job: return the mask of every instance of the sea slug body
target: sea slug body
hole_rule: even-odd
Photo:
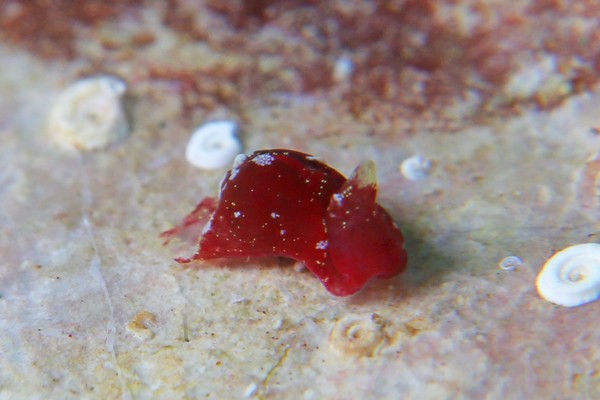
[[[359,291],[372,278],[391,278],[406,269],[407,258],[402,235],[387,212],[376,202],[377,187],[375,163],[365,162],[358,166],[348,179],[332,168],[306,154],[290,150],[260,150],[247,157],[238,157],[232,170],[228,171],[222,181],[218,199],[205,198],[180,225],[162,234],[163,237],[184,236],[186,231],[197,221],[206,225],[199,239],[199,249],[193,257],[177,259],[182,264],[197,260],[275,256],[287,257],[302,263],[321,280],[329,292],[337,296],[347,296]],[[208,213],[211,221],[205,223]]]
[[[186,158],[189,163],[201,169],[219,169],[231,164],[232,160],[242,151],[242,144],[237,134],[238,126],[236,122],[228,120],[219,120],[217,121],[211,121],[199,127],[192,135],[186,147]]]
[[[126,85],[124,81],[114,76],[96,76],[79,80],[59,94],[51,109],[46,128],[50,136],[63,148],[87,151],[105,148],[127,136],[130,129],[123,103],[123,97],[126,91]]]
[[[594,301],[600,296],[600,244],[592,243],[585,243],[572,246],[562,250],[553,255],[546,263],[537,278],[537,290],[544,299],[556,304],[568,307],[574,307]]]

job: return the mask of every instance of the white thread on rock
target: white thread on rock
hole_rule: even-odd
[[[272,164],[272,163],[275,159],[272,154],[264,153],[253,157],[251,161],[260,166],[268,166]]]
[[[257,393],[259,388],[257,383],[250,383],[246,388],[244,392],[244,396],[247,398],[254,397]]]
[[[131,393],[128,387],[123,370],[120,366],[115,348],[116,332],[116,326],[114,306],[109,293],[107,284],[102,271],[102,260],[100,254],[99,247],[95,237],[92,224],[89,217],[92,206],[92,193],[90,187],[89,178],[81,155],[78,159],[80,166],[82,179],[81,200],[81,207],[82,223],[85,233],[89,240],[93,250],[93,255],[90,261],[89,272],[100,288],[104,296],[109,311],[108,320],[106,324],[106,337],[105,341],[107,349],[112,358],[115,370],[118,376],[121,386],[121,396],[122,400],[131,400]]]

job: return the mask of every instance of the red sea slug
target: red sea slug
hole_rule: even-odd
[[[189,259],[176,259],[181,263],[188,263],[192,261],[242,257],[282,256],[300,261],[321,280],[329,292],[337,296],[347,296],[359,291],[372,277],[391,278],[406,269],[407,256],[403,246],[403,236],[388,214],[376,201],[377,185],[375,165],[371,160],[360,164],[348,179],[335,170],[309,155],[294,150],[260,150],[249,156],[240,155],[222,181],[219,199],[206,198],[175,228],[163,233],[163,237],[183,236],[190,227],[206,223],[199,241],[199,251]]]

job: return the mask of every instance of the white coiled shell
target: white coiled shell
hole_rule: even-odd
[[[421,155],[415,155],[408,158],[403,161],[400,166],[400,170],[404,177],[412,181],[416,181],[425,179],[429,174],[430,170],[432,166],[431,161],[427,159]]]
[[[341,354],[359,357],[372,357],[383,344],[385,339],[382,322],[380,318],[376,313],[368,317],[347,317],[343,318],[337,322],[332,331],[329,338],[331,347]]]
[[[592,243],[585,243],[572,246],[562,250],[553,255],[546,263],[537,278],[537,290],[544,299],[556,304],[568,307],[578,306],[596,300],[600,295],[600,244]]]
[[[187,145],[186,150],[186,158],[189,163],[199,168],[206,169],[219,169],[230,165],[233,160],[242,150],[242,144],[237,134],[238,126],[236,122],[228,120],[220,120],[218,121],[211,121],[201,126],[194,132]]]
[[[510,256],[504,257],[498,264],[499,267],[503,270],[507,271],[511,271],[521,266],[522,266],[523,262],[519,257],[510,255],[512,256]]]
[[[65,148],[88,151],[104,148],[124,138],[129,132],[129,126],[122,101],[126,90],[126,85],[124,81],[114,76],[96,76],[79,80],[60,93],[51,109],[46,127],[49,134],[59,145]]]

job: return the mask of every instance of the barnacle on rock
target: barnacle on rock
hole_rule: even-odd
[[[381,319],[377,314],[373,314],[367,317],[344,317],[336,323],[330,335],[330,344],[332,348],[342,354],[354,356],[372,356],[384,342],[385,338]]]
[[[123,99],[126,89],[125,81],[113,76],[96,76],[79,80],[64,90],[56,99],[51,109],[47,123],[46,129],[55,142],[64,148],[88,151],[104,148],[124,138],[129,132],[129,125],[123,104]]]
[[[137,313],[127,325],[127,330],[138,338],[147,340],[154,337],[154,333],[153,328],[156,322],[156,318],[155,315],[147,311],[141,311]]]

